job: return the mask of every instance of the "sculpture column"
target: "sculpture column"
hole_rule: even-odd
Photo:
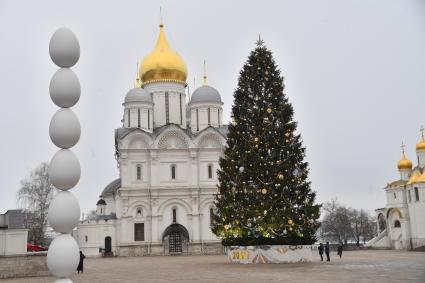
[[[81,90],[78,78],[70,68],[76,64],[80,55],[80,47],[77,38],[73,32],[66,28],[60,28],[53,35],[50,41],[49,48],[50,57],[60,69],[54,74],[51,80],[49,90],[52,101],[61,108],[55,113],[50,122],[49,134],[53,143],[60,148],[51,160],[49,168],[49,176],[51,184],[60,191],[56,194],[49,207],[48,220],[51,226],[55,231],[60,233],[50,244],[47,256],[47,264],[50,271],[53,275],[60,278],[55,282],[72,282],[68,277],[75,273],[79,262],[79,246],[71,235],[72,230],[78,225],[80,214],[80,207],[77,199],[69,190],[79,182],[81,170],[78,159],[70,149],[78,142],[81,132],[80,124],[76,115],[70,108],[76,104],[80,97]]]

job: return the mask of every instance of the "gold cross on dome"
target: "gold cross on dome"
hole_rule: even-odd
[[[424,132],[425,130],[423,126],[422,125],[420,129],[422,140],[424,139]]]
[[[405,150],[405,145],[403,141],[401,145],[401,146],[403,154],[404,154]]]

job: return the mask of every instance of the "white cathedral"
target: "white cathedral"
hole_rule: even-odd
[[[402,158],[398,163],[398,167],[400,179],[387,184],[385,188],[387,202],[385,208],[376,209],[377,217],[378,235],[366,244],[366,246],[378,248],[406,249],[410,250],[415,249],[425,249],[425,144],[424,129],[422,128],[420,141],[416,144],[417,164],[414,168],[411,161],[406,158],[403,144]]]
[[[135,87],[126,94],[123,105],[124,109],[122,127],[115,130],[116,159],[119,167],[120,178],[114,180],[104,188],[97,203],[96,218],[82,221],[73,233],[83,253],[90,256],[109,255],[188,254],[207,254],[224,252],[220,240],[211,232],[210,225],[216,191],[218,162],[226,142],[227,126],[223,125],[221,96],[215,88],[207,85],[207,78],[204,73],[204,85],[196,89],[187,103],[186,94],[187,67],[181,57],[170,47],[161,24],[156,45],[152,52],[144,58],[139,68]]]

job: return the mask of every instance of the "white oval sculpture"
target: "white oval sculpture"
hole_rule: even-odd
[[[80,97],[81,93],[81,87],[78,78],[72,70],[67,68],[61,68],[54,74],[50,82],[49,88],[50,96],[52,100],[56,105],[60,107],[67,108],[74,106],[78,101]]]
[[[78,182],[80,178],[81,171],[79,162],[76,156],[71,150],[67,149],[62,149],[57,152],[53,157],[50,163],[49,172],[49,176],[50,180],[54,187],[61,190],[66,190],[70,189],[75,186]]]
[[[56,146],[63,149],[67,149],[73,147],[78,141],[80,137],[81,131],[80,124],[77,117],[71,109],[64,108],[57,111],[52,118],[49,129],[49,134],[52,141]]]
[[[49,46],[49,50],[50,56],[54,63],[59,66],[69,68],[76,64],[80,56],[80,48],[78,40],[75,34],[70,30],[68,28],[62,27],[55,32],[51,38]]]
[[[62,191],[57,194],[51,202],[48,213],[48,219],[51,226],[56,232],[65,233],[70,233],[77,225],[79,220],[80,212],[80,207],[77,199],[71,192],[67,191]]]
[[[74,239],[70,234],[62,234],[56,237],[55,237],[51,244],[50,243],[49,250],[47,256],[47,265],[49,269],[52,274],[58,277],[66,277],[74,274],[77,268],[79,261],[79,249],[78,245]]]

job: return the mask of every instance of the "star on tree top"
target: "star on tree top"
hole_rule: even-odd
[[[258,41],[257,39],[256,44],[258,47],[262,47],[264,43],[265,42],[261,39],[261,35],[259,33]]]

